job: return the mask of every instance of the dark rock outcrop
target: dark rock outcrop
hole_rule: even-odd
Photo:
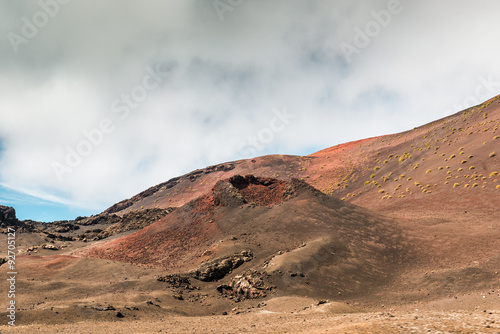
[[[164,282],[169,284],[174,288],[180,288],[189,290],[193,290],[198,289],[190,283],[188,276],[174,275],[176,274],[173,275],[168,275],[157,278],[158,281]]]
[[[195,278],[202,281],[215,281],[220,279],[224,277],[240,266],[244,263],[249,261],[253,259],[253,254],[250,250],[245,250],[240,253],[235,254],[217,259],[211,262],[206,263],[193,270],[188,273]]]
[[[88,225],[101,224],[112,225],[103,230],[99,229],[87,230],[86,232],[79,235],[79,239],[96,240],[100,240],[115,235],[119,233],[143,228],[148,226],[155,222],[174,210],[173,208],[163,209],[153,208],[155,209],[149,209],[129,212],[122,217],[114,214],[103,213],[99,215],[78,221],[78,225]]]
[[[0,222],[1,224],[10,225],[16,225],[18,221],[16,217],[16,213],[14,208],[0,205]]]
[[[7,227],[12,227],[18,232],[25,232],[33,230],[34,226],[37,222],[27,221],[20,221],[17,219],[15,209],[11,207],[5,206],[0,205],[0,230],[3,234],[7,232]]]
[[[181,178],[177,177],[171,179],[166,182],[157,185],[149,188],[146,190],[136,195],[129,199],[124,200],[112,206],[103,212],[110,214],[119,212],[126,209],[131,206],[136,202],[142,199],[149,197],[157,192],[161,189],[169,189],[173,187],[179,183]]]
[[[264,283],[264,274],[256,271],[247,272],[242,275],[239,275],[232,278],[230,284],[226,284],[218,286],[217,290],[224,295],[232,297],[238,300],[247,299],[253,299],[262,297],[266,297],[266,290],[270,290],[274,288],[273,286],[269,286]]]

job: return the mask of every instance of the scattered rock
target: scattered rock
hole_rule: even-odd
[[[72,241],[76,240],[76,239],[72,237],[66,236],[60,235],[62,234],[55,233],[43,232],[45,233],[47,238],[60,241]]]
[[[99,311],[112,311],[116,310],[112,305],[104,306],[97,305],[99,306],[90,307],[93,309]]]
[[[59,247],[56,246],[51,244],[44,244],[43,246],[42,244],[42,249],[52,250],[56,251],[59,250]]]
[[[225,164],[221,164],[207,167],[206,169],[205,167],[204,173],[207,174],[214,172],[220,172],[218,171],[227,172],[232,170],[235,168],[235,164],[233,163],[227,163]]]
[[[172,297],[175,299],[180,300],[180,301],[184,300],[183,296],[179,294],[174,294]]]
[[[165,275],[167,276],[162,276],[156,279],[159,281],[169,283],[172,287],[177,288],[181,288],[189,290],[194,290],[198,288],[194,286],[190,283],[190,282],[188,277],[179,275]]]
[[[146,304],[154,306],[160,307],[160,305],[155,303],[152,301],[146,301]]]
[[[74,229],[78,229],[81,228],[77,225],[73,225],[74,227],[73,229],[71,225],[65,225],[57,227],[54,231],[57,233],[67,233]]]

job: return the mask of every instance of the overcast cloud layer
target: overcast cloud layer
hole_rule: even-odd
[[[495,38],[500,28],[500,3],[493,1],[414,1],[408,0],[320,1],[206,0],[152,1],[42,0],[42,1],[0,1],[0,202],[4,204],[23,207],[22,217],[47,220],[66,217],[75,212],[98,212],[116,202],[172,177],[215,163],[273,153],[306,154],[347,141],[406,130],[439,118],[500,93],[500,45]],[[47,216],[37,216],[38,208],[57,204],[59,209]]]

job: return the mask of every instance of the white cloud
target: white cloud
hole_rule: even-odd
[[[0,140],[4,149],[0,156],[0,181],[12,188],[56,202],[60,199],[81,207],[99,210],[152,185],[196,168],[242,157],[238,147],[270,124],[274,108],[285,108],[297,117],[258,154],[277,153],[304,154],[349,140],[404,130],[443,116],[472,96],[485,77],[500,82],[500,66],[496,58],[499,47],[492,38],[500,26],[496,17],[500,4],[490,1],[445,1],[441,2],[401,0],[402,10],[348,63],[339,49],[340,43],[353,43],[356,26],[362,29],[374,19],[372,12],[387,9],[389,1],[272,1],[243,1],[220,20],[212,1],[73,1],[61,6],[53,19],[15,53],[7,37],[10,32],[21,33],[23,16],[31,19],[41,8],[38,2],[3,2],[0,6]],[[64,162],[68,146],[74,149],[85,137],[81,131],[97,128],[105,117],[113,122],[114,128],[81,164],[59,182],[52,166],[53,161]],[[111,106],[115,99],[141,85],[148,68],[159,64],[169,69],[170,74],[158,88],[151,90],[126,119],[120,119]],[[480,96],[486,98],[498,92],[500,87],[495,85]]]

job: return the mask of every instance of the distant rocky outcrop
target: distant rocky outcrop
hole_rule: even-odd
[[[99,215],[82,219],[77,222],[80,225],[88,225],[105,224],[110,226],[104,229],[96,229],[88,230],[78,236],[82,240],[84,239],[89,240],[100,240],[115,235],[119,233],[143,228],[155,222],[174,210],[173,208],[161,209],[156,208],[150,209],[129,212],[121,217],[114,214],[103,213]]]
[[[11,227],[20,232],[32,231],[34,222],[30,221],[20,221],[17,219],[15,209],[11,207],[0,205],[0,233],[7,233],[7,227]]]
[[[14,225],[19,221],[16,217],[16,213],[14,208],[0,205],[0,224],[10,225]]]
[[[156,208],[137,211],[133,211],[122,216],[114,214],[104,213],[87,217],[78,217],[74,220],[63,220],[46,223],[29,220],[25,220],[21,221],[17,219],[15,209],[11,207],[0,205],[0,233],[7,233],[8,227],[14,228],[16,232],[21,233],[29,232],[34,233],[42,233],[46,235],[47,240],[62,241],[69,241],[82,240],[86,241],[103,239],[115,235],[119,233],[143,228],[155,222],[174,210],[173,208],[161,209]]]

